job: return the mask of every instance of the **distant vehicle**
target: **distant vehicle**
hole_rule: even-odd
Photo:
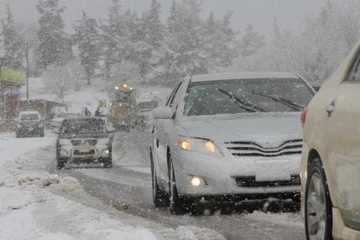
[[[39,112],[35,111],[22,111],[24,112],[20,112],[18,117],[16,120],[16,137],[18,138],[28,136],[37,136],[44,137],[45,133],[45,130],[44,121],[42,117]]]
[[[90,118],[85,117],[81,118],[65,119],[61,126],[57,140],[56,147],[57,166],[59,170],[67,164],[71,164],[94,163],[101,164],[105,167],[108,168],[112,167],[112,146],[113,138],[112,133],[108,128],[105,120],[101,118],[89,117]]]
[[[324,83],[319,92],[310,103],[307,109],[302,116],[304,127],[304,148],[302,162],[302,191],[305,221],[305,226],[307,239],[337,240],[342,239],[360,239],[360,106],[359,102],[360,84],[360,45],[358,45],[336,72],[328,81]]]
[[[158,106],[158,102],[156,101],[150,101],[146,102],[141,102],[137,104],[137,107],[136,112],[137,112],[135,121],[134,125],[139,128],[143,129],[147,128],[150,124],[152,120],[152,110],[153,110]]]
[[[172,212],[177,213],[187,209],[191,205],[213,199],[231,199],[238,200],[250,198],[265,199],[272,196],[287,199],[293,198],[299,205],[300,181],[299,172],[302,147],[302,132],[301,125],[298,119],[303,109],[314,95],[314,91],[306,81],[293,74],[287,73],[241,73],[237,74],[219,74],[194,76],[179,83],[172,92],[165,105],[154,110],[153,142],[150,148],[151,167],[153,179],[153,198],[155,206],[163,206],[169,204]]]
[[[81,114],[72,113],[66,112],[60,112],[55,115],[54,118],[49,121],[49,125],[50,127],[55,129],[59,129],[63,121],[66,119],[72,118],[81,117]]]
[[[135,116],[136,101],[135,90],[131,87],[126,84],[123,84],[119,86],[115,86],[112,100],[111,105],[110,116],[110,120],[115,128],[120,129],[130,130],[132,120]]]

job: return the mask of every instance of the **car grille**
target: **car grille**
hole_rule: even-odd
[[[297,186],[301,184],[300,177],[299,175],[292,175],[290,180],[282,181],[256,181],[256,177],[254,176],[240,177],[234,177],[234,178],[236,182],[237,186],[242,187],[271,187],[290,186]]]
[[[75,146],[84,145],[88,145],[95,146],[97,144],[97,140],[95,139],[90,139],[86,140],[71,140],[72,145]]]
[[[264,147],[257,143],[253,142],[240,141],[226,142],[225,143],[226,148],[230,151],[232,155],[242,157],[275,157],[279,156],[290,155],[301,154],[303,145],[302,139],[296,139],[292,140],[286,141],[277,147]]]
[[[94,155],[95,154],[95,150],[91,150],[87,152],[83,152],[78,150],[74,150],[73,153],[73,154],[78,156],[85,155]]]

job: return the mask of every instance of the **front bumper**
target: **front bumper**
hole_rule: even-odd
[[[342,215],[339,209],[335,208],[333,208],[333,234],[334,240],[360,240],[360,231],[357,231],[346,226],[343,219]]]
[[[111,159],[111,151],[108,147],[104,146],[102,147],[91,147],[87,148],[75,147],[61,148],[59,152],[60,157],[63,161],[72,162],[101,162],[105,160]]]
[[[197,197],[196,196],[247,195],[278,195],[284,193],[300,193],[300,185],[298,179],[296,184],[282,184],[291,181],[291,176],[298,176],[300,165],[300,155],[292,155],[279,157],[265,158],[239,158],[231,156],[225,156],[221,158],[212,157],[201,153],[187,152],[179,150],[174,154],[173,159],[175,167],[175,172],[177,188],[180,195]],[[193,176],[200,177],[204,182],[199,186],[192,186],[191,181]],[[240,179],[252,179],[249,183],[256,183],[242,185]]]

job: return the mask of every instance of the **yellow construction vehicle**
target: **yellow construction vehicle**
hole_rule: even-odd
[[[127,84],[123,84],[119,85],[115,85],[112,96],[110,114],[110,120],[116,129],[121,129],[130,130],[132,122],[132,120],[136,114],[136,100],[135,89],[131,87]]]

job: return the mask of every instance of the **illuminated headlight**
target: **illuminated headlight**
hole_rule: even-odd
[[[212,140],[201,138],[189,138],[181,137],[177,140],[177,144],[180,148],[181,149],[185,151],[191,151],[203,153],[211,155],[214,155],[221,156],[222,154],[220,150]]]
[[[106,149],[102,151],[101,156],[106,158],[109,157],[110,153],[110,150],[108,149]]]
[[[203,185],[207,185],[206,181],[201,177],[195,176],[191,176],[190,178],[190,182],[193,187],[199,187]]]

